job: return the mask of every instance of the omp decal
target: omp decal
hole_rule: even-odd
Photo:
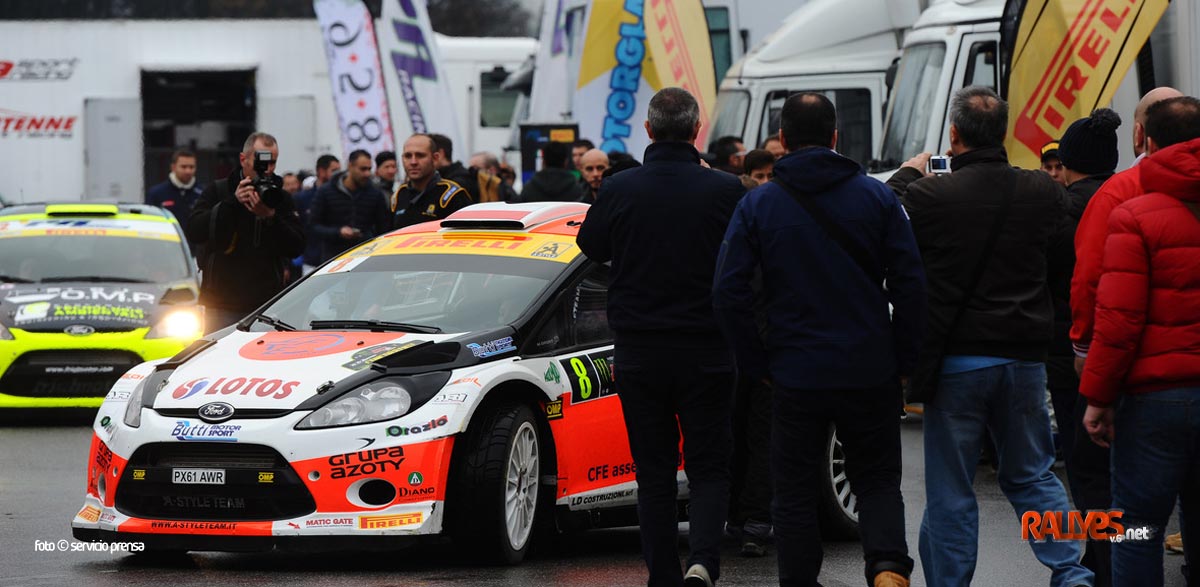
[[[19,290],[6,297],[5,301],[15,304],[58,300],[67,301],[97,301],[139,304],[155,304],[158,298],[152,293],[141,291],[133,291],[128,288],[96,287],[85,288],[65,287],[53,287],[35,291],[26,289]]]
[[[311,333],[278,331],[266,333],[241,347],[238,354],[246,359],[268,361],[303,359],[360,350],[369,345],[377,345],[393,341],[404,336],[404,333],[334,332]]]
[[[501,354],[516,350],[511,336],[502,338],[481,344],[477,343],[470,343],[466,345],[475,357],[484,358]]]
[[[423,512],[414,512],[410,513],[381,516],[359,516],[359,528],[368,530],[383,529],[422,524],[423,519]]]
[[[571,403],[576,404],[609,396],[616,394],[613,355],[613,349],[568,358],[560,361],[566,372],[566,376],[572,388]]]
[[[552,420],[561,419],[563,415],[563,404],[561,399],[545,403],[545,412],[547,420]]]
[[[243,396],[252,395],[263,398],[272,397],[276,399],[282,399],[287,397],[300,385],[300,381],[291,381],[285,382],[280,379],[253,378],[239,377],[232,378],[224,377],[212,381],[208,378],[194,379],[184,383],[174,390],[171,397],[176,400],[185,399],[198,394],[202,391],[207,395],[230,395],[237,394]]]

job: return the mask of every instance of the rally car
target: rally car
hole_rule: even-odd
[[[0,209],[0,410],[15,408],[96,408],[120,376],[136,364],[175,355],[202,334],[202,314],[198,304],[198,280],[186,241],[174,216],[160,208],[140,205],[71,203],[17,205]]]
[[[141,364],[120,378],[98,413],[89,457],[85,501],[71,523],[80,540],[139,541],[154,550],[262,550],[276,547],[347,547],[409,541],[419,536],[446,535],[466,545],[463,552],[497,562],[521,561],[534,538],[572,525],[634,525],[635,473],[615,386],[612,339],[606,316],[608,268],[581,255],[574,238],[588,206],[574,203],[500,204],[467,206],[439,223],[426,223],[381,236],[334,259],[236,325],[202,339],[169,360]],[[845,480],[830,485],[830,506],[853,522],[853,497],[838,501]],[[679,471],[680,499],[687,497],[686,477]]]

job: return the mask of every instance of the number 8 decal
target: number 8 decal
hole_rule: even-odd
[[[592,384],[588,375],[587,370],[582,360],[578,357],[570,358],[570,364],[574,373],[577,376],[580,388],[580,397],[583,399],[589,399],[592,392]]]

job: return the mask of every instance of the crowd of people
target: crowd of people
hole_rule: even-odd
[[[237,321],[277,293],[287,282],[349,248],[393,229],[444,217],[473,202],[583,202],[592,204],[576,241],[588,259],[612,265],[608,309],[624,416],[637,477],[642,547],[651,585],[711,586],[719,577],[722,533],[736,533],[746,556],[763,556],[773,533],[781,585],[816,585],[822,562],[818,509],[828,433],[835,426],[844,448],[846,472],[857,500],[867,585],[907,586],[915,567],[906,540],[901,480],[900,416],[905,401],[923,403],[925,505],[917,551],[927,585],[968,585],[975,571],[979,523],[973,485],[981,452],[992,445],[999,485],[1017,512],[1122,511],[1126,528],[1150,528],[1153,540],[1030,540],[1030,548],[1058,586],[1163,584],[1162,534],[1178,502],[1184,534],[1166,540],[1194,569],[1200,504],[1200,100],[1163,87],[1146,94],[1133,116],[1135,166],[1118,172],[1118,114],[1099,108],[1042,149],[1042,170],[1011,167],[1004,147],[1009,106],[989,88],[969,87],[956,93],[949,108],[950,173],[930,173],[928,152],[908,160],[885,184],[867,176],[860,164],[837,153],[837,110],[819,93],[795,93],[782,106],[779,132],[750,152],[737,137],[719,137],[703,155],[693,145],[701,127],[697,102],[682,88],[664,88],[650,102],[646,130],[652,142],[640,162],[626,153],[605,153],[586,140],[543,145],[540,168],[517,192],[508,168],[489,152],[472,155],[466,166],[454,159],[451,140],[436,134],[411,135],[398,153],[322,155],[312,176],[273,175],[280,145],[265,132],[247,138],[233,174],[198,188],[195,155],[183,150],[173,156],[168,180],[147,192],[147,202],[168,208],[182,221],[203,272],[201,299],[216,330]],[[677,550],[676,471],[681,438],[690,494],[690,560],[681,568]],[[1058,456],[1066,462],[1067,488],[1052,470]],[[732,466],[734,445],[746,453]]]

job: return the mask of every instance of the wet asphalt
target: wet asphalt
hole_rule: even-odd
[[[251,586],[263,585],[384,587],[557,585],[575,587],[607,587],[645,585],[637,528],[595,530],[560,538],[551,550],[538,552],[518,567],[489,567],[474,565],[452,545],[425,545],[392,552],[315,554],[276,552],[261,554],[192,553],[172,558],[154,558],[75,550],[85,546],[72,540],[69,522],[81,505],[90,429],[84,424],[0,427],[0,586],[56,586],[75,585],[124,587]],[[979,468],[976,483],[981,522],[980,557],[973,585],[1049,585],[1049,571],[1039,565],[1020,535],[1016,516],[999,489],[989,467]],[[903,424],[904,460],[904,490],[909,546],[915,556],[919,524],[924,503],[920,418],[915,416]],[[741,558],[731,540],[724,549],[721,585],[762,586],[777,584],[774,552],[761,559]],[[864,585],[861,550],[857,543],[827,543],[821,582],[827,587]],[[1184,586],[1179,572],[1182,556],[1165,557],[1166,586]],[[912,585],[925,585],[918,566]],[[1177,520],[1172,520],[1171,532],[1177,531]]]

